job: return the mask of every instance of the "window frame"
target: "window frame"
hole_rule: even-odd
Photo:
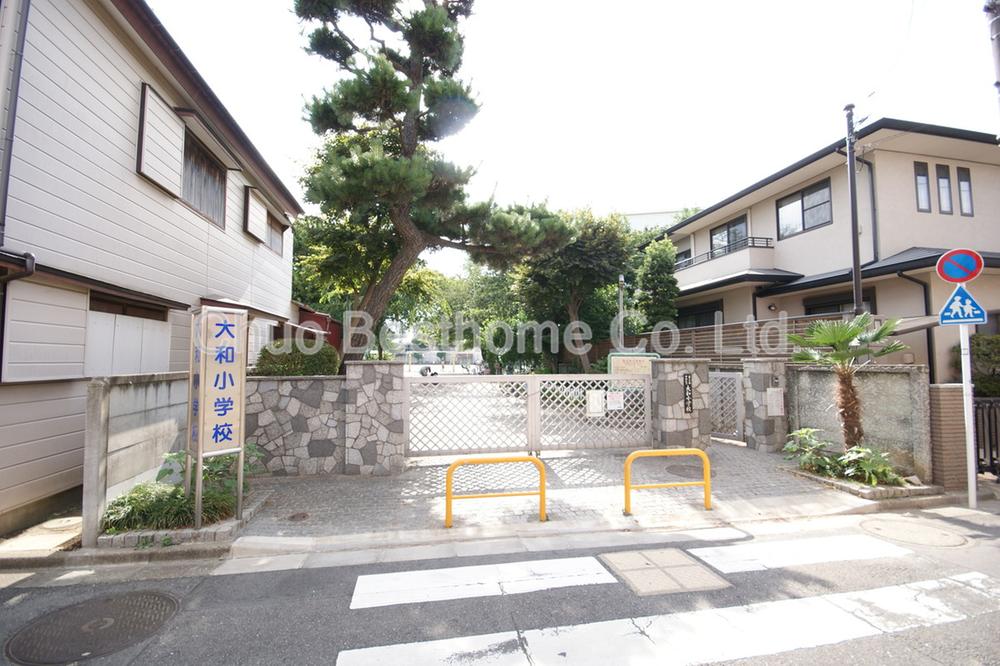
[[[935,179],[938,202],[938,210],[939,214],[950,215],[954,214],[954,200],[951,177],[951,170],[949,165],[935,164]],[[948,191],[947,202],[949,209],[945,211],[943,204],[945,200],[941,188],[942,180],[948,183]]]
[[[723,256],[733,251],[731,248],[734,242],[730,239],[731,229],[734,227],[742,226],[744,230],[744,236],[743,240],[745,244],[749,237],[749,226],[746,213],[710,229],[709,234],[709,248],[712,258]],[[725,230],[727,242],[723,248],[715,249],[714,239],[715,233],[720,230]]]
[[[917,207],[917,212],[927,213],[931,213],[933,205],[930,185],[929,166],[927,162],[913,161],[914,169],[915,202]],[[921,175],[925,178],[927,191],[927,208],[922,208],[920,202],[920,180]],[[921,168],[924,173],[921,174]]]
[[[724,322],[724,304],[722,300],[718,300],[687,306],[678,307],[678,309],[675,322],[679,330],[704,327],[705,326],[715,325],[714,316],[716,312],[723,313],[723,324]],[[704,324],[692,326],[681,326],[681,318],[701,315],[711,313],[713,320],[712,324]]]
[[[956,167],[956,181],[958,185],[958,198],[960,215],[966,217],[974,217],[974,199],[971,178],[971,169],[967,167],[959,167]],[[964,182],[968,184],[969,198],[969,211],[966,213],[962,195],[963,172],[965,176]]]
[[[182,167],[183,171],[182,178],[181,192],[178,198],[186,207],[214,225],[221,230],[225,231],[228,201],[228,169],[214,154],[190,129],[185,129],[184,154],[182,158]],[[187,198],[185,191],[187,168],[187,149],[189,139],[198,150],[205,155],[208,161],[218,168],[222,175],[222,197],[221,220],[215,220],[207,213],[197,208],[195,204]]]
[[[811,309],[844,305],[853,305],[853,291],[840,291],[821,295],[803,298],[802,303],[805,316],[822,316],[840,314],[845,314],[844,311],[820,313],[810,312]],[[876,294],[874,288],[864,288],[862,292],[862,303],[868,302],[870,306],[870,314],[877,314]]]
[[[284,253],[284,236],[286,229],[275,216],[268,212],[267,216],[268,236],[264,244],[268,249],[278,255],[283,257]],[[279,248],[277,250],[272,244],[272,236],[276,231],[280,232],[277,235]]]
[[[776,227],[776,237],[778,241],[790,238],[833,224],[834,217],[833,210],[832,184],[831,179],[827,178],[817,181],[797,191],[775,199]],[[794,198],[798,196],[802,228],[789,234],[782,235],[780,214],[783,202]],[[830,210],[829,220],[817,225],[806,227],[805,222],[805,212],[825,204],[829,204]],[[826,189],[829,195],[827,200],[815,206],[811,206],[807,209],[804,205],[805,196],[821,189]]]
[[[685,248],[687,249],[677,251],[675,258],[675,264],[679,264],[683,261],[690,260],[692,256],[692,252],[690,248]]]
[[[91,289],[88,298],[88,311],[98,312],[164,322],[168,321],[168,308],[121,297]]]

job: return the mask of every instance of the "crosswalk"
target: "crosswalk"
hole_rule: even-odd
[[[1000,611],[1000,581],[978,572],[939,575],[946,572],[930,571],[931,575],[912,582],[833,591],[819,595],[707,607],[703,599],[695,610],[631,616],[561,625],[519,629],[341,650],[336,666],[360,666],[394,664],[461,664],[466,666],[656,664],[695,664],[761,656],[950,623]],[[460,599],[530,594],[541,591],[623,585],[604,565],[611,560],[591,556],[533,560],[364,575],[357,578],[350,605],[351,610],[410,605],[414,614]],[[791,567],[805,568],[839,562],[851,562],[852,566],[885,566],[887,562],[908,563],[915,555],[908,549],[868,535],[846,535],[783,539],[687,549],[683,552],[722,575],[737,574],[736,585],[755,573]]]

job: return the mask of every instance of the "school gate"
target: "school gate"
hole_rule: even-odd
[[[578,449],[618,448],[649,446],[651,441],[650,377],[643,375],[555,375],[463,376],[407,377],[409,420],[408,456]],[[604,408],[600,411],[588,413],[588,399]]]

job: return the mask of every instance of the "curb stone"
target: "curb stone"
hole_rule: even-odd
[[[56,567],[71,567],[110,564],[120,564],[182,560],[209,559],[222,559],[229,553],[231,542],[199,543],[180,544],[176,546],[140,549],[88,548],[71,551],[59,551],[42,555],[22,555],[7,557],[0,557],[0,570],[28,569]]]

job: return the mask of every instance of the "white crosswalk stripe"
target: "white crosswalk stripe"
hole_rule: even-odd
[[[615,583],[619,581],[593,557],[577,557],[422,570],[360,576],[357,580],[350,608],[355,609],[403,604],[523,593],[563,587]]]
[[[839,535],[835,536],[765,541],[727,546],[692,548],[688,552],[709,564],[722,573],[757,571],[816,563],[902,557],[911,554],[909,550],[868,535]]]
[[[383,666],[396,663],[513,666],[548,664],[601,665],[624,663],[632,665],[694,664],[751,657],[825,645],[919,627],[929,627],[1000,611],[1000,581],[979,573],[971,573],[881,588],[738,606],[522,631],[514,631],[344,651],[337,657],[337,666]]]

